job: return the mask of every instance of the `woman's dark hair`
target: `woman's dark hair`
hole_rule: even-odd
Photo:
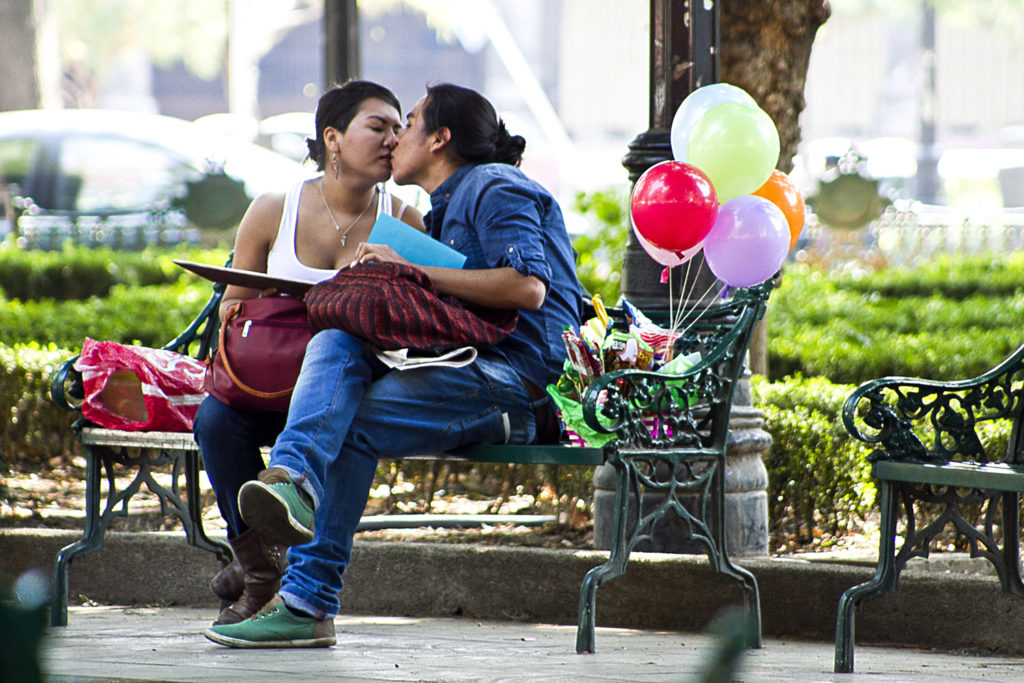
[[[447,83],[427,87],[427,96],[421,111],[426,133],[433,132],[443,127],[449,129],[453,146],[458,156],[467,163],[484,163],[497,162],[519,166],[527,142],[522,136],[509,134],[503,121],[499,118],[490,102],[474,90]]]
[[[307,138],[306,143],[309,151],[308,158],[314,161],[320,171],[325,170],[326,158],[326,149],[323,139],[325,129],[330,126],[344,133],[364,101],[373,98],[380,99],[401,112],[401,107],[398,99],[390,90],[376,83],[363,80],[353,80],[327,90],[320,98],[315,116],[316,138]]]

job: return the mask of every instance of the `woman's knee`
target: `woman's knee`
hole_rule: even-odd
[[[201,403],[195,416],[193,430],[197,435],[201,433],[208,434],[213,434],[221,432],[227,428],[248,426],[252,418],[250,413],[233,408],[209,394]]]

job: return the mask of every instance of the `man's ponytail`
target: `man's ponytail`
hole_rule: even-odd
[[[428,87],[426,99],[421,113],[426,131],[432,132],[444,127],[450,131],[452,147],[460,159],[467,163],[504,163],[515,166],[520,164],[527,143],[521,135],[509,135],[503,121],[499,119],[491,103],[476,91],[451,84],[443,83]]]

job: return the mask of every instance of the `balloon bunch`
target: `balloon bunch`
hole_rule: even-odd
[[[729,84],[719,83],[698,88],[683,101],[674,117],[670,134],[673,159],[652,166],[636,181],[631,200],[631,216],[637,241],[654,260],[669,268],[685,263],[703,249],[705,260],[716,278],[727,286],[746,287],[765,281],[778,271],[803,228],[804,200],[786,175],[775,169],[781,148],[775,124],[746,91]]]

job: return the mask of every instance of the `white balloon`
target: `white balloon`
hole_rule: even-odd
[[[673,119],[670,134],[670,140],[674,160],[683,162],[687,162],[687,150],[690,134],[707,111],[720,104],[731,102],[759,108],[755,100],[744,89],[725,83],[716,83],[699,88],[688,95],[680,105]]]

